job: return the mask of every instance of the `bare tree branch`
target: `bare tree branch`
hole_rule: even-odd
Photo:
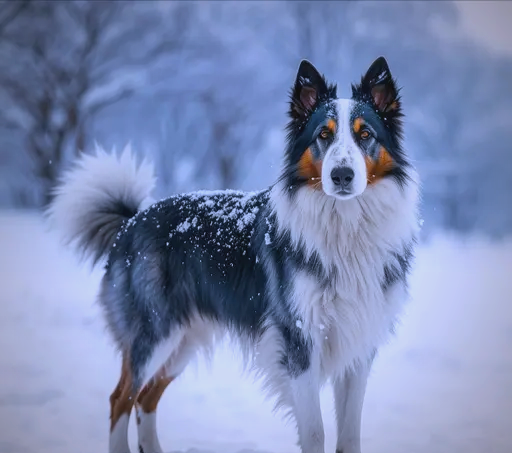
[[[26,111],[30,115],[35,117],[35,112],[34,112],[37,108],[37,101],[27,92],[25,87],[22,82],[13,78],[0,74],[0,85],[8,96],[12,98],[15,102],[20,104]]]
[[[23,127],[19,122],[7,117],[2,113],[4,112],[0,112],[0,128],[2,128],[6,130],[21,130],[24,128]]]
[[[42,0],[37,2],[26,1],[26,6],[16,10],[17,26],[10,27],[0,42],[0,89],[20,115],[28,119],[26,124],[19,123],[4,115],[0,119],[0,127],[4,130],[22,130],[26,135],[25,150],[31,157],[37,175],[41,180],[45,201],[49,201],[50,189],[64,161],[72,157],[86,145],[87,128],[91,118],[107,107],[133,95],[142,87],[125,83],[115,92],[107,89],[117,76],[126,72],[143,71],[165,57],[189,51],[187,45],[191,8],[187,3],[172,5],[174,14],[169,16],[170,23],[165,21],[153,2],[55,2]],[[96,91],[107,93],[99,99],[88,101],[89,96]],[[16,65],[8,64],[14,58],[18,61]],[[15,16],[13,12],[4,18]]]
[[[28,6],[31,0],[18,0],[16,1],[5,1],[1,2],[3,6],[0,10],[3,14],[0,15],[0,36],[5,29],[11,22],[15,20],[18,15]]]
[[[101,100],[91,105],[87,110],[87,116],[93,116],[95,115],[105,108],[118,102],[129,97],[134,95],[136,93],[135,89],[131,88],[126,88],[115,93],[110,96],[102,98]]]

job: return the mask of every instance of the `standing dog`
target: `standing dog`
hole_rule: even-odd
[[[122,356],[121,378],[111,397],[110,453],[128,453],[127,428],[132,406],[136,407],[140,452],[161,453],[155,421],[157,403],[169,383],[181,374],[196,351],[209,352],[225,332],[238,343],[252,367],[263,377],[266,388],[276,399],[278,407],[285,407],[295,419],[302,453],[324,453],[324,434],[319,395],[320,387],[329,379],[333,385],[338,428],[337,453],[359,453],[362,409],[368,374],[377,349],[388,338],[407,298],[407,278],[419,228],[418,215],[419,188],[415,172],[402,147],[402,111],[399,93],[385,58],[379,57],[357,84],[352,86],[352,99],[338,99],[336,86],[327,83],[311,63],[302,60],[291,94],[287,142],[282,173],[273,186],[259,192],[205,191],[176,195],[150,205],[149,199],[154,183],[151,167],[144,163],[138,167],[132,154],[125,152],[120,158],[100,152],[95,156],[84,155],[75,169],[65,175],[49,212],[70,241],[75,241],[79,249],[97,260],[108,258],[98,297],[109,329]]]

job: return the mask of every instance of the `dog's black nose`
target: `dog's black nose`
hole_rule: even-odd
[[[341,167],[334,168],[331,172],[331,178],[335,185],[345,188],[351,183],[354,177],[354,171],[350,167],[345,166]]]

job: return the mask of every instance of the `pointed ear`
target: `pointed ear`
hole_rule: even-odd
[[[383,113],[398,110],[400,106],[398,96],[398,92],[387,62],[385,58],[381,56],[374,61],[363,78],[362,83],[362,90],[372,98],[379,111]]]
[[[319,100],[328,93],[328,88],[324,78],[310,62],[306,60],[302,60],[299,66],[294,86],[292,90],[289,115],[295,119],[302,119],[306,117],[307,113],[313,111]]]

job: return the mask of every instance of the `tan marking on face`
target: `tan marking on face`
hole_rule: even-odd
[[[110,397],[110,419],[111,423],[110,430],[112,432],[115,426],[123,414],[127,414],[129,416],[133,406],[135,399],[132,393],[132,377],[130,371],[128,354],[123,354],[122,367],[119,381],[116,387]]]
[[[301,157],[298,165],[299,171],[300,176],[308,180],[308,184],[316,188],[321,188],[321,182],[322,160],[315,160],[312,153],[310,148],[307,148]]]
[[[378,156],[376,160],[374,160],[368,156],[365,157],[366,166],[367,170],[367,175],[368,185],[374,184],[384,177],[394,166],[394,162],[391,156],[387,150],[383,147],[381,147]]]
[[[327,123],[327,127],[332,134],[335,134],[337,125],[336,126],[336,122],[332,119],[329,119]]]
[[[365,123],[363,119],[359,117],[355,119],[353,125],[353,129],[355,133],[359,133],[362,127]]]

